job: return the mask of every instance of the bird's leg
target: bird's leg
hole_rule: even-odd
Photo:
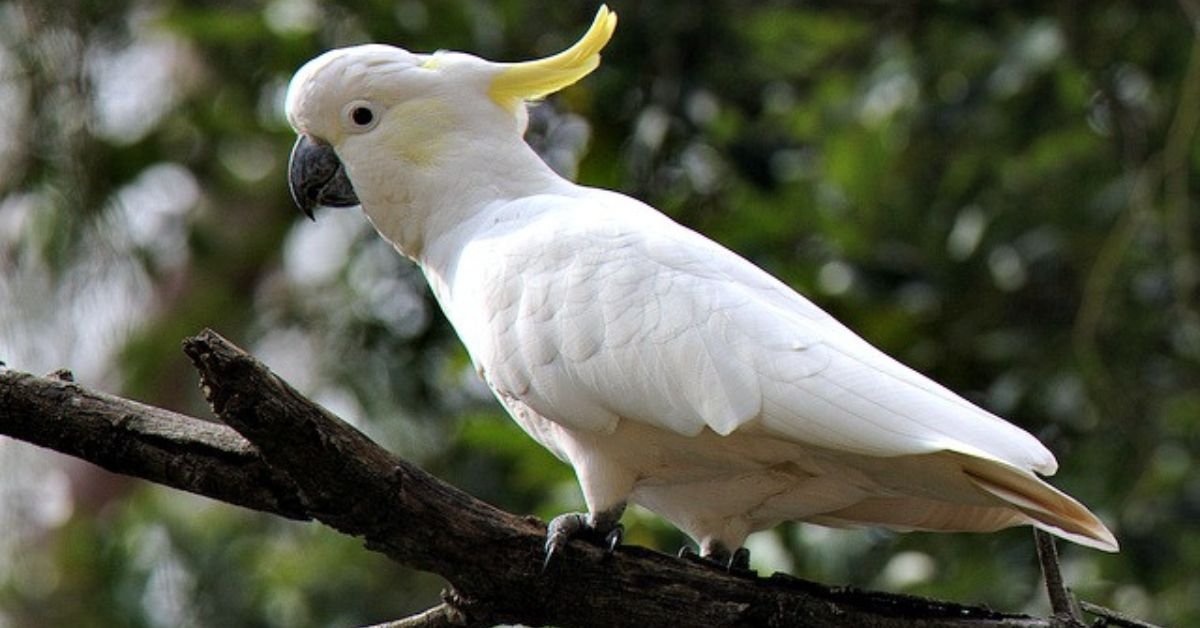
[[[745,571],[749,569],[749,550],[743,546],[731,551],[726,545],[718,541],[712,541],[701,544],[701,558],[724,568],[729,571]]]
[[[749,570],[749,550],[742,546],[731,552],[725,545],[717,541],[706,541],[701,544],[701,550],[699,554],[687,544],[679,550],[678,556],[683,559],[717,566],[731,572]]]
[[[613,552],[623,539],[623,527],[619,522],[626,505],[622,503],[610,509],[589,514],[574,512],[558,515],[548,523],[545,547],[546,555],[543,565],[543,571],[548,567],[552,559],[571,539],[582,538],[601,545],[609,553]]]

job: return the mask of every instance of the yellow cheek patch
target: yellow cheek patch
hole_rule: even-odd
[[[419,166],[431,165],[437,160],[445,144],[445,137],[450,131],[453,124],[453,115],[448,107],[434,99],[418,99],[404,102],[389,109],[379,126],[387,130],[388,136],[386,143],[389,154]]]
[[[538,60],[515,63],[500,64],[503,68],[493,81],[489,89],[489,95],[494,102],[512,112],[522,101],[540,98],[564,88],[578,81],[594,70],[599,65],[601,49],[611,40],[618,17],[603,4],[598,11],[592,25],[579,41],[568,49],[556,55]]]

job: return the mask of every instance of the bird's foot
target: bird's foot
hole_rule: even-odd
[[[709,547],[704,553],[698,553],[689,546],[685,545],[679,550],[678,557],[686,560],[710,566],[716,566],[732,573],[739,572],[749,572],[749,550],[742,546],[731,552],[722,546]]]
[[[555,555],[572,539],[581,538],[599,545],[605,549],[607,554],[611,554],[622,541],[624,528],[618,521],[620,515],[594,517],[584,513],[572,512],[557,516],[551,520],[547,526],[543,572],[547,569]]]

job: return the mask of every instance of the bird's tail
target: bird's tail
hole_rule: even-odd
[[[962,471],[976,487],[1001,500],[1027,517],[1030,524],[1048,532],[1079,544],[1109,552],[1116,552],[1119,548],[1116,538],[1098,518],[1079,502],[1040,479],[1032,473],[997,461],[969,456],[962,456]]]

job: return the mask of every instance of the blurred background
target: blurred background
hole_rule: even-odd
[[[918,1],[715,2],[610,0],[622,20],[598,72],[533,110],[529,140],[565,176],[638,196],[783,278],[894,356],[1040,436],[1062,461],[1055,483],[1093,508],[1117,532],[1123,552],[1112,556],[1063,543],[1066,578],[1083,598],[1173,626],[1200,624],[1200,247],[1198,121],[1200,117],[1200,1],[992,2]],[[6,0],[0,3],[0,361],[35,374],[70,367],[81,383],[187,413],[209,416],[179,342],[207,325],[254,352],[304,392],[435,474],[505,509],[547,517],[582,504],[571,472],[523,435],[490,399],[415,269],[375,236],[358,211],[325,211],[310,223],[293,207],[286,190],[286,160],[293,137],[281,113],[286,81],[304,61],[332,47],[375,40],[423,52],[446,47],[505,61],[556,53],[584,31],[598,4],[555,0],[334,1]],[[11,440],[0,438],[0,626],[342,626],[387,620],[436,603],[440,579],[401,568],[317,524],[296,524],[112,474]],[[1036,612],[1046,611],[1028,528],[987,535],[900,534],[787,525],[751,538],[754,567],[814,579]],[[684,538],[652,515],[636,509],[627,516],[627,541],[675,552]]]

